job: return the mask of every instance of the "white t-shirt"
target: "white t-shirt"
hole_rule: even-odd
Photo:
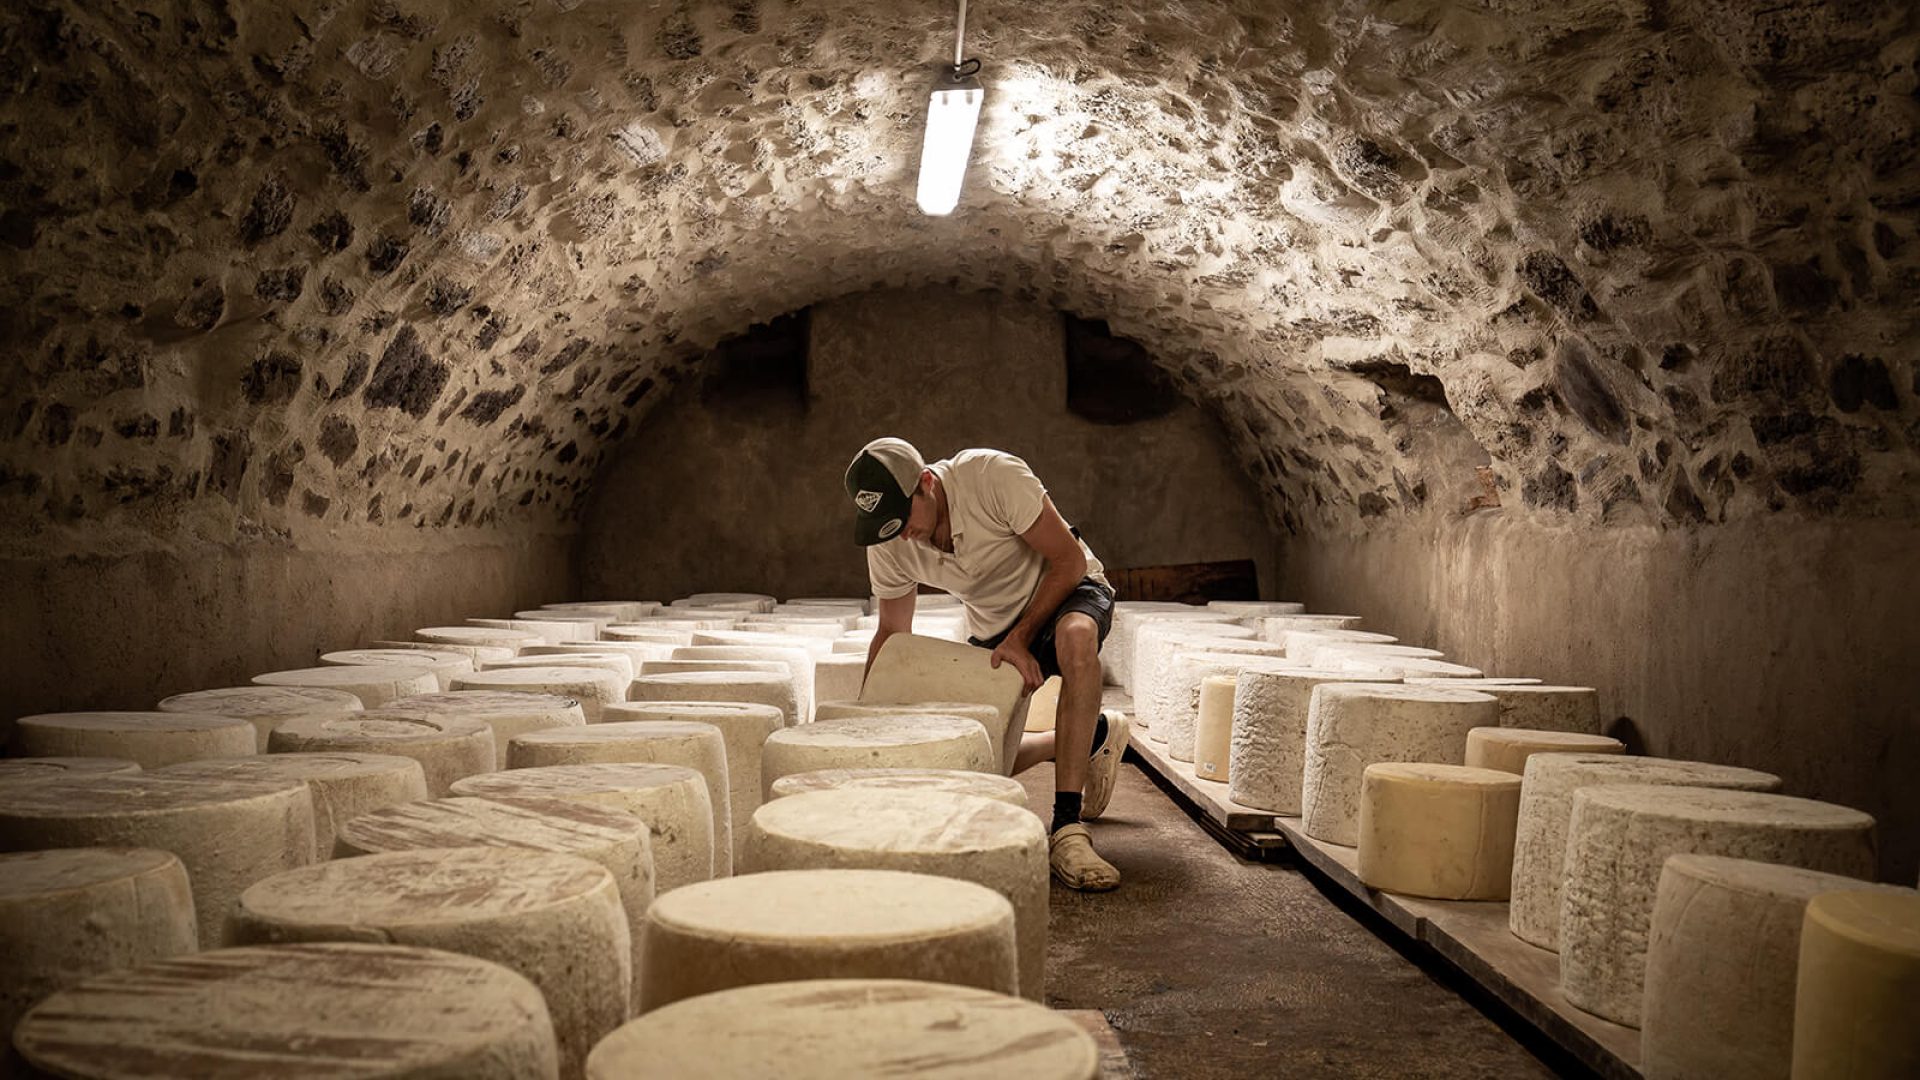
[[[920,583],[942,589],[960,599],[965,608],[969,636],[985,640],[1009,628],[1021,617],[1044,572],[1045,558],[1020,537],[1038,521],[1047,490],[1020,457],[990,449],[968,449],[928,466],[940,480],[947,495],[954,551],[950,556],[930,545],[901,537],[866,548],[872,594],[884,600],[913,594]],[[1101,563],[1081,540],[1087,563],[1086,576],[1107,585]]]

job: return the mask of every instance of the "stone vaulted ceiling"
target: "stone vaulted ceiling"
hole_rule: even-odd
[[[1920,198],[1920,18],[1912,4],[1653,0],[1135,3],[1050,0],[975,5],[968,52],[983,59],[989,95],[962,209],[948,220],[921,217],[911,195],[927,87],[952,38],[948,3],[763,0],[725,2],[17,0],[0,13],[0,502],[13,548],[100,549],[174,536],[218,540],[321,529],[564,524],[601,462],[715,341],[760,319],[867,286],[937,284],[1004,290],[1096,317],[1144,343],[1222,420],[1281,527],[1320,527],[1490,501],[1597,522],[1692,522],[1774,512],[1911,513],[1915,484]]]

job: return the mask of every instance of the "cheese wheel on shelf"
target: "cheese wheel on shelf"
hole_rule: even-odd
[[[468,657],[476,666],[483,661],[509,658],[516,655],[516,649],[512,647],[444,642],[431,642],[415,640],[373,640],[368,647],[379,650],[404,650],[457,653]]]
[[[233,717],[249,721],[256,728],[256,752],[266,753],[271,732],[287,720],[335,716],[363,710],[364,706],[359,697],[345,690],[316,687],[256,686],[213,689],[177,694],[164,699],[155,706],[158,711]]]
[[[1797,1080],[1836,1076],[1865,1080],[1900,1080],[1920,1074],[1920,1028],[1914,1024],[1914,1005],[1920,986],[1920,892],[1887,890],[1870,892],[1848,891],[1817,895],[1808,904],[1801,934],[1793,1041],[1793,1077]]]
[[[796,773],[837,768],[900,767],[972,770],[997,774],[999,762],[986,733],[975,720],[957,716],[914,714],[906,715],[854,717],[821,721],[773,733],[762,748],[762,789],[768,793],[777,779]]]
[[[1199,778],[1219,783],[1227,783],[1230,779],[1230,750],[1234,701],[1239,677],[1237,672],[1233,674],[1207,676],[1201,684],[1194,730],[1194,770]]]
[[[1393,893],[1446,900],[1505,900],[1510,888],[1514,836],[1522,779],[1507,772],[1453,765],[1376,762],[1364,770],[1358,834],[1358,877],[1369,887]]]
[[[1367,675],[1310,668],[1290,669],[1244,669],[1236,681],[1228,758],[1229,798],[1242,805],[1289,815],[1299,815],[1305,768],[1308,719],[1313,688],[1326,683],[1398,683],[1398,676]]]
[[[726,701],[774,706],[781,709],[784,727],[800,723],[799,700],[795,682],[791,674],[745,671],[724,672],[691,672],[666,675],[647,675],[633,680],[628,696],[630,700],[645,702],[676,701]]]
[[[1532,755],[1540,753],[1574,753],[1619,755],[1625,753],[1625,743],[1605,736],[1556,730],[1485,727],[1469,731],[1465,763],[1471,767],[1493,769],[1520,775],[1524,774],[1526,762]]]
[[[1363,772],[1370,763],[1399,762],[1460,765],[1464,760],[1467,733],[1474,727],[1490,725],[1498,717],[1494,698],[1479,692],[1388,684],[1327,684],[1318,685],[1312,692],[1308,716],[1305,766],[1302,785],[1302,829],[1313,838],[1350,846],[1358,843]]]
[[[579,699],[560,695],[517,691],[459,690],[437,694],[419,695],[395,701],[392,707],[420,714],[483,722],[492,732],[496,768],[507,768],[511,739],[523,734],[556,729],[576,729],[586,725],[585,713]]]

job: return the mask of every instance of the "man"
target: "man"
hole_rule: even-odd
[[[856,541],[865,548],[879,622],[868,655],[868,668],[889,636],[912,629],[917,586],[931,584],[963,602],[971,644],[991,650],[990,665],[1012,664],[1029,695],[1051,674],[1063,680],[1054,731],[1026,734],[1016,758],[1015,773],[1047,759],[1055,762],[1056,791],[1049,845],[1052,874],[1071,888],[1100,892],[1118,887],[1119,872],[1096,853],[1083,820],[1099,816],[1109,801],[1128,737],[1125,716],[1101,712],[1102,678],[1098,651],[1111,626],[1113,593],[1096,558],[1054,507],[1043,486],[1021,458],[996,450],[970,449],[929,465],[911,444],[896,438],[878,438],[863,448],[846,470],[845,486],[856,507]]]

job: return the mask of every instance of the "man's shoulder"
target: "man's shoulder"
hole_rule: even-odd
[[[972,477],[1003,474],[1009,470],[1030,471],[1022,458],[1005,451],[988,448],[971,448],[957,452],[944,462],[950,472],[967,477]]]

